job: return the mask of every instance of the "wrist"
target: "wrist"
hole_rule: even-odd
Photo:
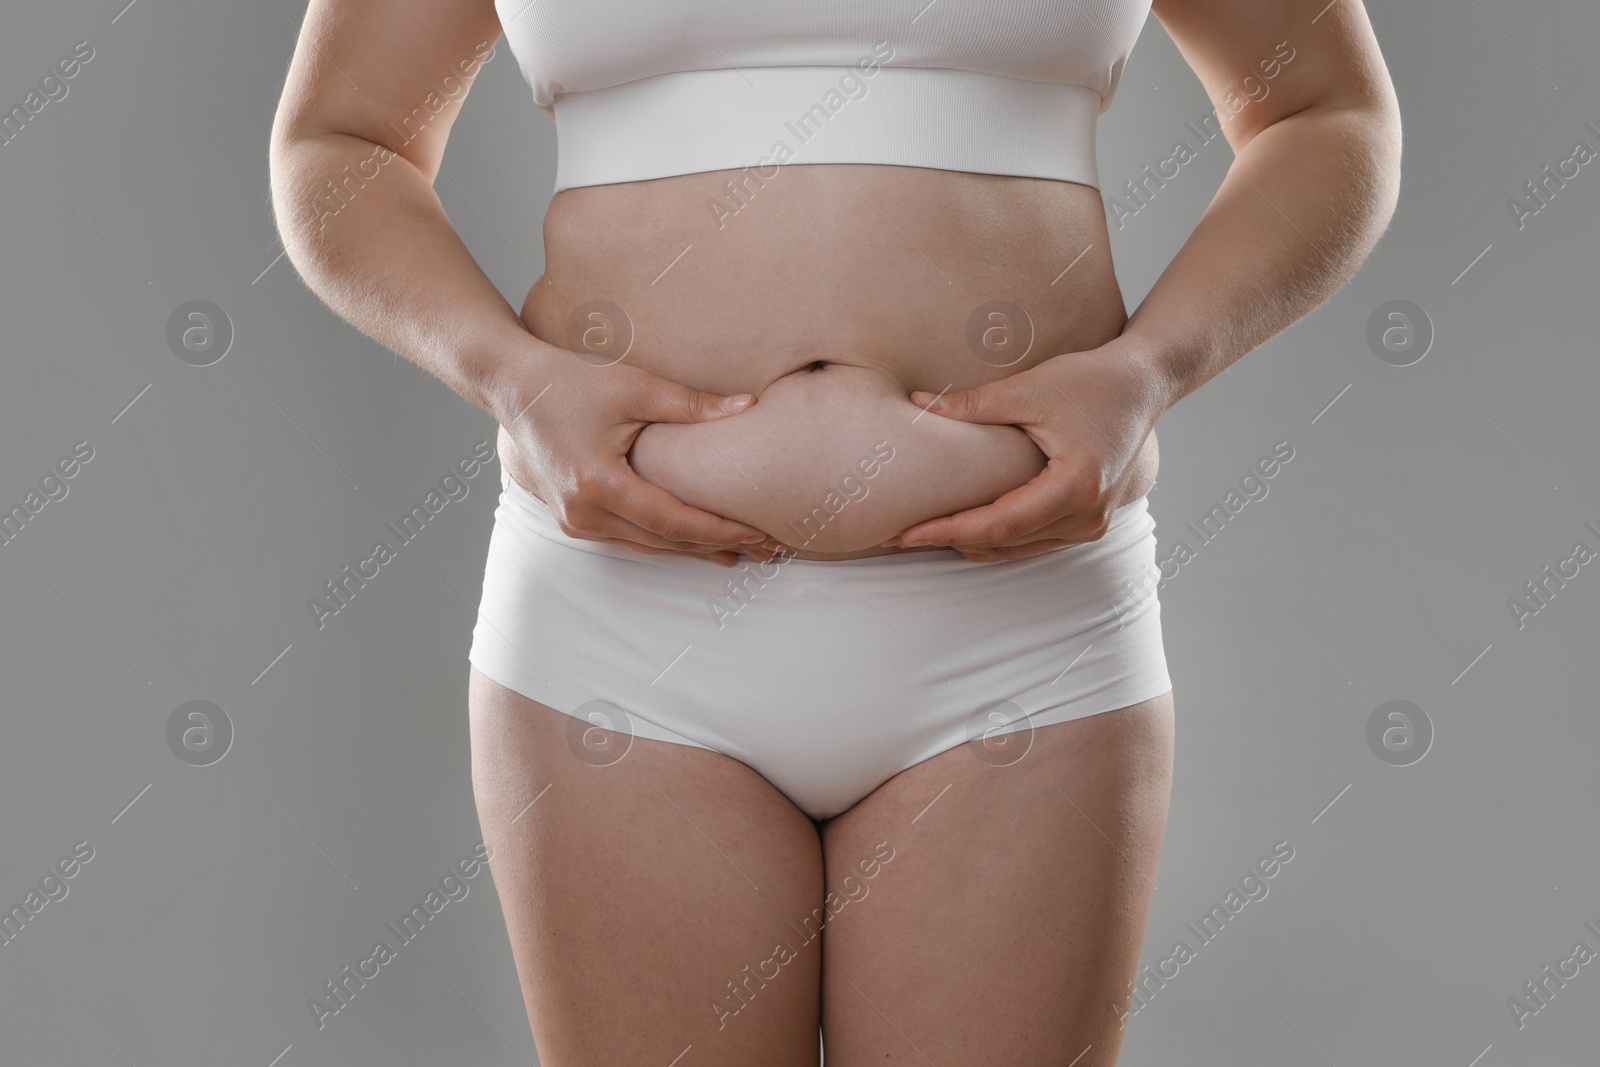
[[[1191,346],[1168,340],[1150,337],[1137,330],[1126,330],[1108,345],[1117,359],[1129,368],[1137,380],[1147,403],[1153,408],[1152,421],[1194,390],[1205,380],[1199,370],[1205,363],[1204,356]]]
[[[517,319],[508,324],[494,324],[470,331],[459,343],[455,361],[466,384],[462,395],[507,427],[518,418],[536,398],[566,370],[570,354],[535,337]]]

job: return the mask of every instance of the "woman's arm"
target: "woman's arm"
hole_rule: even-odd
[[[1003,381],[941,398],[913,393],[912,400],[947,418],[1024,427],[1051,459],[1045,473],[987,506],[913,526],[890,543],[949,544],[975,559],[1015,558],[1102,536],[1132,470],[1131,462],[1163,411],[1323,301],[1351,275],[1387,227],[1398,199],[1401,127],[1397,100],[1363,6],[1354,0],[1157,0],[1152,6],[1213,100],[1236,159],[1200,222],[1114,341],[1092,351],[1064,354]],[[1246,77],[1262,85],[1262,64],[1278,58],[1293,49],[1264,96],[1248,102]]]
[[[767,539],[759,530],[687,506],[634,474],[624,458],[637,433],[650,422],[696,422],[719,418],[748,406],[754,397],[724,398],[692,390],[631,367],[597,368],[534,337],[478,266],[451,225],[433,188],[450,129],[469,87],[501,32],[492,0],[311,0],[275,119],[270,150],[272,201],[286,250],[309,287],[356,328],[428,370],[507,428],[518,446],[506,462],[513,476],[546,502],[569,534],[643,550],[704,554],[731,566],[737,550]]]
[[[1151,355],[1152,367],[1165,377],[1167,408],[1321,303],[1352,275],[1386,229],[1397,203],[1400,182],[1401,120],[1398,102],[1364,8],[1358,0],[1298,0],[1289,3],[1254,0],[1157,0],[1153,9],[1203,83],[1220,117],[1228,117],[1227,95],[1238,105],[1244,76],[1263,84],[1258,62],[1272,60],[1282,41],[1293,51],[1264,99],[1247,103],[1221,127],[1236,158],[1217,193],[1190,237],[1133,314],[1123,334]]]

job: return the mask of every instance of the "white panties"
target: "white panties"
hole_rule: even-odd
[[[576,757],[600,764],[623,758],[634,736],[701,747],[730,756],[752,767],[814,820],[841,814],[899,771],[964,743],[976,757],[995,764],[1021,758],[1035,728],[1133,705],[1170,691],[1156,595],[1155,524],[1143,496],[1118,508],[1104,538],[1019,560],[977,564],[948,549],[912,551],[845,561],[813,561],[784,557],[764,565],[746,557],[732,570],[699,558],[648,554],[564,535],[547,507],[502,470],[502,484],[469,659],[490,680],[573,717],[569,740]]]

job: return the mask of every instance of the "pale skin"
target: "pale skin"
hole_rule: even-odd
[[[706,173],[561,192],[545,220],[546,271],[518,313],[475,264],[432,189],[460,95],[403,144],[390,127],[501,30],[490,0],[312,0],[273,131],[272,197],[289,255],[310,286],[350,323],[428,370],[499,421],[501,462],[575,536],[725,563],[782,549],[828,559],[948,545],[972,559],[1003,560],[1100,537],[1116,507],[1143,495],[1155,477],[1155,422],[1165,410],[1338,289],[1383,233],[1399,191],[1400,121],[1394,93],[1363,9],[1353,1],[1159,0],[1152,7],[1216,105],[1235,159],[1209,210],[1131,317],[1115,284],[1100,193],[1072,183],[883,166],[793,165],[720,226],[703,208],[727,175]],[[1040,729],[1025,759],[1000,767],[958,747],[900,773],[845,813],[817,824],[743,763],[705,750],[640,740],[609,767],[578,759],[566,741],[571,719],[473,673],[469,695],[475,793],[541,1062],[548,1064],[815,1064],[820,1023],[830,1065],[994,1062],[1104,1067],[1116,1061],[1165,824],[1173,735],[1172,696]],[[896,435],[897,458],[829,539],[797,546],[781,520],[809,507],[869,438]],[[625,309],[638,341],[625,359],[603,368],[563,347],[574,308],[600,297]],[[965,341],[969,314],[995,296],[1027,309],[1037,344],[1013,365],[977,358]],[[794,930],[884,841],[896,854],[817,939],[802,946]],[[734,1016],[719,1019],[710,1004],[785,939],[799,951]],[[314,206],[328,183],[384,147],[395,155],[331,220]],[[1271,92],[1233,113],[1227,97],[1287,40],[1296,57],[1271,79]],[[688,243],[700,252],[657,274]]]

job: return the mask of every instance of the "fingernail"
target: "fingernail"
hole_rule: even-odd
[[[756,399],[752,394],[742,393],[723,397],[720,406],[724,411],[738,411],[750,405]]]
[[[900,547],[921,547],[929,545],[929,541],[921,539],[911,539],[900,542]]]
[[[739,542],[742,544],[758,544],[768,541],[766,534],[755,534],[744,538]]]

